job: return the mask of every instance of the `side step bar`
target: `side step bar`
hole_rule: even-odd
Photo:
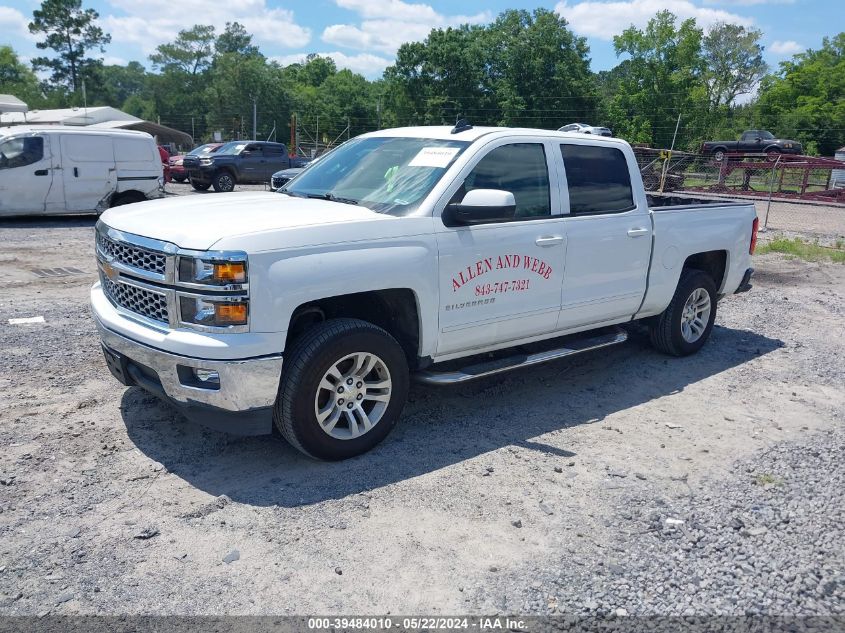
[[[452,371],[446,371],[426,370],[415,373],[413,377],[416,381],[431,385],[444,385],[461,383],[515,369],[522,368],[622,343],[626,341],[628,337],[627,332],[617,327],[611,333],[568,341],[566,346],[530,354],[519,354],[508,357],[475,364]]]

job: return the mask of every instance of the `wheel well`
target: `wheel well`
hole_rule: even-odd
[[[114,206],[122,200],[128,200],[131,202],[138,202],[147,200],[147,196],[143,192],[136,190],[126,190],[128,191],[117,192],[113,194],[109,202],[109,206]]]
[[[685,269],[689,268],[701,270],[711,276],[717,289],[721,289],[722,283],[726,269],[727,259],[727,251],[721,250],[698,253],[690,256],[685,260],[683,267]]]
[[[328,319],[343,317],[360,319],[381,327],[393,336],[401,345],[412,368],[417,366],[419,355],[419,320],[417,304],[414,293],[409,289],[388,289],[343,295],[317,300],[297,307],[291,318],[287,335],[285,349],[297,338],[315,324]]]
[[[712,148],[710,149],[711,153],[715,153],[719,151],[727,152],[727,147],[719,145]]]

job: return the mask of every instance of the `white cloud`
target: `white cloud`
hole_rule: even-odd
[[[801,52],[805,50],[804,46],[792,40],[782,41],[773,41],[768,48],[769,51],[776,55],[783,56],[790,56]]]
[[[107,14],[100,19],[105,32],[111,33],[113,44],[131,44],[139,46],[146,55],[152,53],[159,44],[173,41],[180,30],[189,29],[194,23],[213,24],[220,33],[226,22],[239,22],[253,35],[255,44],[286,48],[297,48],[307,45],[311,39],[311,29],[296,24],[292,10],[268,7],[265,0],[229,0],[224,3],[210,3],[203,0],[181,0],[175,12],[172,0],[146,0],[140,3],[133,0],[111,0],[110,4],[126,15]],[[192,21],[185,22],[185,15],[197,17]]]
[[[347,69],[370,78],[380,76],[387,66],[393,63],[391,59],[367,53],[362,53],[354,55],[348,55],[342,52],[332,52],[322,53],[317,55],[333,59],[338,68]],[[303,63],[306,57],[306,53],[289,54],[270,58],[283,66],[297,63]]]
[[[731,23],[746,26],[753,25],[753,19],[718,9],[712,9],[697,6],[688,0],[635,0],[606,2],[591,0],[570,4],[564,0],[555,5],[555,11],[569,22],[571,28],[578,34],[604,40],[610,40],[632,25],[642,29],[660,10],[668,10],[682,20],[694,17],[698,26],[705,28],[719,22]]]
[[[8,39],[15,38],[19,38],[34,42],[39,41],[39,37],[29,32],[28,25],[31,20],[19,11],[13,8],[4,6],[0,6],[0,44],[6,44]]]
[[[704,4],[710,5],[733,6],[748,6],[768,4],[793,4],[796,0],[704,0]]]
[[[432,29],[467,24],[482,24],[490,21],[492,17],[489,11],[473,15],[445,15],[437,12],[430,5],[404,2],[400,0],[334,0],[339,7],[356,12],[363,20],[358,24],[336,24],[325,27],[321,39],[325,42],[347,48],[368,51],[377,51],[393,55],[403,43],[423,40]]]

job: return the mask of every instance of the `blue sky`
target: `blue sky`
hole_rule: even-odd
[[[533,9],[541,6],[558,12],[570,22],[570,27],[589,41],[593,70],[607,69],[616,64],[611,38],[632,23],[641,26],[660,9],[668,9],[683,18],[693,17],[704,27],[717,21],[733,22],[762,29],[766,61],[773,66],[803,49],[820,47],[822,38],[845,27],[845,0],[562,0],[555,2],[520,0],[465,0],[460,3],[432,0],[426,3],[401,0],[311,0],[307,2],[280,0],[228,0],[224,3],[200,0],[83,0],[83,6],[98,10],[103,28],[113,36],[104,56],[107,63],[124,63],[135,59],[149,67],[148,56],[159,43],[171,41],[178,31],[197,22],[214,25],[221,31],[226,21],[239,21],[253,33],[264,54],[285,64],[297,61],[310,52],[329,54],[340,65],[374,79],[394,59],[395,51],[402,42],[423,39],[431,29],[469,22],[480,24],[491,21],[499,12],[511,8]],[[0,7],[0,44],[11,44],[25,60],[39,53],[26,27],[39,3],[34,0],[6,0]]]

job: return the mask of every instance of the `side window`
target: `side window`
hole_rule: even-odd
[[[468,192],[475,189],[497,189],[512,192],[516,203],[515,218],[549,216],[551,212],[549,176],[544,147],[539,143],[519,143],[501,146],[490,151],[475,167],[465,180],[457,195],[458,201]]]
[[[0,143],[0,169],[22,167],[39,162],[44,156],[44,147],[43,138],[39,137],[26,137],[10,139]]]
[[[575,144],[562,144],[561,148],[567,180],[571,215],[626,212],[635,208],[628,165],[623,153],[618,148]]]
[[[280,145],[265,145],[263,148],[263,152],[266,157],[277,158],[283,156],[283,151],[284,147]]]

